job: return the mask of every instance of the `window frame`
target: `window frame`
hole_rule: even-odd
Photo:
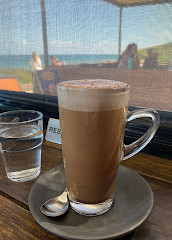
[[[58,105],[58,100],[56,96],[52,96],[40,94],[27,93],[23,92],[15,92],[4,90],[0,90],[0,112],[15,110],[20,109],[36,110],[42,112],[44,117],[44,128],[47,128],[48,118],[59,118]],[[151,141],[146,147],[143,151],[153,155],[158,155],[172,160],[172,112],[166,111],[157,110],[160,116],[160,126],[157,132],[154,137]],[[150,125],[148,120],[143,119],[138,119],[133,122],[127,123],[126,127],[125,136],[125,143],[127,144],[136,140],[144,134]],[[138,109],[143,109],[137,107],[129,106],[129,111],[137,110]]]

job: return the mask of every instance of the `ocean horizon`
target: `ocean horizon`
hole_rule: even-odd
[[[82,64],[86,63],[87,64],[103,62],[114,60],[117,60],[118,58],[118,54],[83,54],[57,55],[58,54],[54,55],[53,56],[57,57],[60,61],[60,62],[64,61],[69,65],[73,65]],[[32,58],[32,55],[0,55],[0,68],[19,68],[30,69],[30,65],[29,63]],[[42,62],[43,67],[44,65],[44,55],[40,55],[41,60]],[[49,56],[49,63],[51,64],[50,55]]]

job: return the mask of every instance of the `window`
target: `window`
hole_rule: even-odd
[[[1,26],[0,43],[0,88],[1,110],[23,107],[28,108],[32,107],[42,110],[47,117],[51,116],[58,117],[58,113],[51,109],[57,109],[56,89],[55,85],[59,81],[75,79],[96,78],[112,79],[126,82],[131,85],[131,96],[130,105],[133,107],[146,107],[158,109],[166,124],[171,122],[172,100],[172,31],[171,26],[172,4],[168,1],[146,1],[152,3],[149,5],[145,5],[145,1],[137,1],[89,0],[85,1],[77,0],[67,0],[63,1],[53,0],[9,0],[1,2],[0,17]],[[50,84],[45,84],[47,78]],[[153,4],[153,2],[158,2],[161,4]]]

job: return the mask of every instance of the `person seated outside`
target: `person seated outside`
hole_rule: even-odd
[[[51,65],[52,67],[61,66],[61,64],[58,58],[57,58],[53,56],[51,56]]]
[[[139,69],[140,67],[140,62],[138,54],[137,45],[134,43],[130,44],[129,44],[126,49],[120,57],[119,57],[117,69]]]
[[[153,52],[153,49],[148,49],[147,51],[147,55],[148,55],[145,59],[143,67],[143,69],[157,69],[158,67],[158,54]]]
[[[32,75],[33,87],[33,93],[39,93],[39,83],[37,77],[37,71],[38,71],[43,69],[41,60],[39,54],[37,52],[33,52],[33,57],[30,61],[30,66]]]
[[[33,74],[38,70],[42,70],[43,68],[42,69],[42,64],[39,54],[37,52],[33,52],[33,57],[30,61],[30,65],[32,74]]]
[[[68,65],[67,64],[64,60],[61,65],[64,66]]]

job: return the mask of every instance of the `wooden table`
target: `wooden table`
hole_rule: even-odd
[[[122,164],[140,173],[150,185],[154,194],[154,207],[149,217],[140,227],[130,234],[118,239],[123,240],[172,240],[172,165],[172,161],[140,153]],[[29,211],[28,204],[28,198],[29,192],[36,179],[25,183],[15,183],[7,179],[2,161],[0,158],[0,240],[54,240],[61,239],[49,233],[39,226],[32,217]],[[52,146],[48,146],[44,144],[42,151],[42,169],[41,174],[62,163],[62,152]]]

